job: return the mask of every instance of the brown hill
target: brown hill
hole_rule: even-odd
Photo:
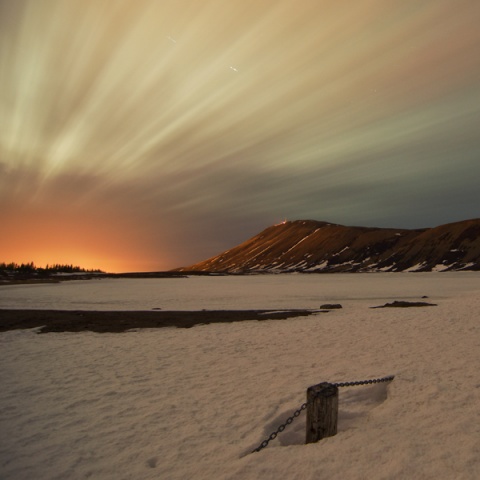
[[[216,256],[191,266],[181,268],[180,271],[230,273],[275,272],[348,272],[480,270],[480,219],[473,219],[429,228],[412,230],[388,228],[351,227],[324,222],[309,220],[302,220],[287,222],[269,227],[257,235],[239,245]]]

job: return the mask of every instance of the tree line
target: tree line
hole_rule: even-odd
[[[17,264],[19,263],[13,262],[7,263],[3,262],[0,265],[0,271],[27,273],[104,273],[98,269],[86,269],[70,264],[53,264],[51,265],[47,264],[46,267],[38,267],[32,262]]]

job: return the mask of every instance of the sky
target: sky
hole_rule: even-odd
[[[429,227],[480,216],[480,55],[480,2],[473,0],[215,0],[0,0],[0,261],[72,264],[109,271],[155,271],[190,265],[228,249],[282,220],[313,219],[348,225],[409,228]]]

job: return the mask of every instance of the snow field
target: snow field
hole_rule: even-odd
[[[343,309],[306,318],[198,326],[187,330],[173,328],[137,331],[121,334],[65,333],[38,335],[32,330],[7,332],[0,335],[1,382],[0,403],[0,478],[5,480],[40,479],[257,479],[480,479],[480,381],[478,367],[480,341],[478,315],[480,308],[480,292],[468,288],[462,293],[457,285],[452,295],[427,299],[438,307],[395,309],[368,309],[378,304],[369,300],[341,301]],[[315,444],[304,445],[305,412],[260,453],[248,454],[304,402],[307,387],[323,381],[340,382],[382,377],[391,373],[397,377],[389,384],[340,388],[339,434]]]

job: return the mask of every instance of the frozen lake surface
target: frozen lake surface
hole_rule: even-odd
[[[66,281],[58,284],[14,285],[0,287],[0,308],[113,310],[149,310],[159,308],[163,310],[240,309],[261,309],[318,308],[321,303],[338,302],[356,303],[360,302],[373,303],[397,299],[412,300],[424,297],[446,298],[457,293],[476,289],[480,281],[480,272],[464,272],[438,273],[307,274],[252,275],[248,276],[194,276],[186,278],[139,279],[110,279],[75,281]]]

